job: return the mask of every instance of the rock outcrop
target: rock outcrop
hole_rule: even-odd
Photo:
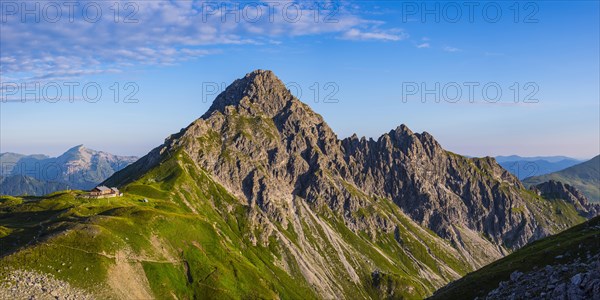
[[[565,299],[569,300],[600,299],[600,217],[596,217],[560,233],[531,243],[507,256],[439,289],[429,299],[535,299]]]
[[[73,287],[68,283],[57,279],[50,275],[32,271],[16,270],[12,270],[7,276],[0,285],[0,299],[54,299],[77,300],[91,300],[97,298],[86,291]]]
[[[590,203],[585,195],[571,185],[556,181],[552,180],[530,187],[533,191],[547,199],[558,199],[565,200],[574,205],[574,206],[581,215],[587,218],[591,218],[600,214],[600,204]]]
[[[549,265],[530,272],[524,273],[517,271],[513,272],[509,281],[502,281],[497,288],[493,290],[487,295],[476,299],[487,299],[491,300],[512,299],[557,299],[580,300],[591,299],[595,300],[600,299],[600,255],[596,254],[585,259],[567,263],[554,265]]]

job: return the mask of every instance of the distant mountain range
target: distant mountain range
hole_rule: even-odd
[[[600,202],[600,155],[588,161],[581,163],[560,171],[540,176],[529,177],[523,180],[523,183],[528,186],[536,185],[545,182],[552,180],[568,184],[578,189],[592,202]]]
[[[69,189],[70,185],[68,183],[60,182],[39,180],[33,177],[20,175],[11,175],[7,176],[0,176],[0,195],[28,195],[39,196],[48,194],[57,191]]]
[[[583,161],[563,156],[555,156],[545,157],[541,156],[535,157],[522,157],[513,155],[511,156],[500,156],[496,157],[496,161],[505,169],[522,180],[529,177],[540,176],[562,170],[582,162]]]
[[[42,195],[63,189],[90,189],[124,167],[137,160],[137,157],[129,156],[119,156],[104,152],[90,149],[81,145],[73,147],[58,157],[50,157],[42,154],[34,155],[25,155],[14,153],[0,153],[0,194],[7,195]]]
[[[569,161],[575,161],[582,162],[582,160],[579,160],[571,157],[563,156],[543,156],[527,157],[515,155],[512,155],[508,156],[496,156],[495,158],[499,164],[500,163],[515,161],[538,161],[540,160],[549,162],[554,163],[566,160]]]

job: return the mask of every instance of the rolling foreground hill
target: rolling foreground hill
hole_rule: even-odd
[[[293,299],[422,298],[432,294],[438,288],[531,242],[585,221],[591,212],[567,200],[558,198],[546,199],[541,191],[526,190],[518,179],[499,166],[493,158],[470,159],[445,151],[429,133],[412,133],[404,124],[375,140],[353,137],[340,140],[318,114],[294,97],[273,72],[257,70],[236,81],[218,96],[205,114],[148,154],[106,180],[103,184],[121,187],[124,197],[96,200],[79,198],[77,191],[57,193],[46,197],[1,197],[0,223],[2,250],[0,263],[2,296],[45,295],[41,287],[54,287],[66,294],[103,298],[215,299],[268,298]]]
[[[600,203],[600,155],[588,161],[571,167],[561,171],[541,176],[529,177],[522,182],[527,185],[535,185],[552,180],[569,184],[577,189],[587,196],[590,201]]]
[[[104,152],[90,149],[81,145],[73,147],[58,157],[50,157],[43,155],[24,155],[13,153],[0,153],[0,195],[30,195],[39,196],[66,189],[90,189],[106,179],[117,171],[122,169],[131,163],[137,160],[137,157],[129,156],[119,156]]]
[[[430,299],[473,299],[477,297],[483,299],[600,299],[600,216],[559,234],[532,243],[502,259],[493,263],[454,282],[436,292]]]

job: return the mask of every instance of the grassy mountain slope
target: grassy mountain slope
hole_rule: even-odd
[[[565,183],[575,187],[576,188],[586,195],[591,202],[600,202],[600,155],[588,161],[571,167],[561,171],[541,176],[530,177],[524,180],[523,183],[529,186],[535,185],[552,180]]]
[[[287,227],[270,222],[256,209],[243,204],[192,162],[184,152],[175,153],[141,178],[124,187],[125,197],[95,200],[77,198],[78,192],[63,192],[43,197],[1,197],[0,223],[2,248],[0,270],[26,269],[52,274],[57,278],[101,297],[127,298],[125,291],[131,290],[141,297],[149,296],[164,299],[174,296],[180,299],[199,297],[240,299],[245,297],[284,298],[356,297],[377,299],[392,295],[418,299],[431,294],[436,288],[474,269],[465,258],[447,242],[413,222],[387,199],[374,200],[374,205],[359,214],[385,214],[393,217],[399,228],[394,234],[378,236],[375,240],[365,232],[354,233],[326,207],[310,208],[300,199],[294,202],[298,220],[290,220]],[[252,238],[261,235],[260,230],[273,231],[264,245]],[[306,277],[314,277],[323,285],[317,286]],[[574,209],[566,207],[565,211],[575,215]],[[254,226],[252,219],[265,225]]]
[[[167,161],[124,189],[126,197],[100,200],[85,200],[75,197],[79,192],[57,193],[44,198],[29,197],[25,198],[3,197],[0,218],[2,233],[2,267],[29,269],[52,274],[57,278],[99,295],[117,297],[124,297],[118,292],[130,286],[140,286],[140,295],[149,294],[159,298],[169,298],[172,293],[179,298],[192,298],[199,295],[211,295],[215,298],[239,298],[243,296],[272,298],[276,295],[282,298],[316,298],[315,288],[305,280],[304,275],[321,276],[336,284],[324,285],[316,289],[334,296],[339,292],[348,297],[356,295],[367,298],[379,298],[389,292],[409,298],[423,298],[449,279],[455,279],[472,269],[448,243],[417,225],[392,206],[372,208],[395,216],[401,228],[395,235],[385,236],[375,241],[363,233],[356,234],[345,228],[344,223],[324,208],[319,216],[301,204],[297,208],[301,232],[297,232],[293,226],[268,228],[279,232],[263,246],[248,239],[248,232],[259,228],[249,228],[248,219],[262,217],[253,209],[242,204],[182,154],[179,159]],[[124,277],[130,273],[136,275],[131,278],[148,278],[140,281]],[[320,257],[321,261],[311,261],[312,257]],[[306,255],[312,251],[319,255]],[[145,197],[149,202],[141,202]]]
[[[556,266],[560,266],[561,271],[572,275],[584,271],[589,264],[588,260],[597,260],[600,256],[600,217],[596,217],[586,222],[576,226],[556,235],[539,240],[528,245],[506,257],[499,260],[450,284],[436,292],[430,299],[473,299],[477,297],[484,297],[500,285],[504,286],[507,282],[523,280],[528,273],[538,272],[544,269],[557,269]],[[537,281],[542,284],[551,284],[553,279],[548,276],[539,276]],[[527,287],[531,293],[529,297],[539,296],[534,294],[534,285]],[[511,281],[511,274],[521,274],[519,279],[515,280],[514,275]],[[572,277],[562,273],[565,281],[567,281]],[[564,280],[557,277],[557,284]],[[577,266],[574,270],[573,265]]]

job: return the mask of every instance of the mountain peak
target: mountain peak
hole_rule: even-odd
[[[222,93],[218,95],[209,109],[203,116],[204,119],[216,111],[224,113],[227,106],[233,106],[253,114],[265,114],[271,117],[282,109],[291,101],[295,98],[280,79],[271,70],[262,70],[258,69],[247,74],[242,78],[236,80],[225,89]]]
[[[81,144],[76,146],[75,146],[67,150],[65,153],[70,153],[81,152],[85,150],[86,149],[83,144]]]
[[[94,150],[92,150],[88,149],[81,144],[73,147],[69,149],[65,152],[56,158],[61,161],[76,161],[80,160],[84,158],[88,158],[93,154]]]
[[[275,75],[273,71],[269,70],[257,69],[250,72],[245,75],[245,78],[254,78],[257,76],[270,77],[278,80],[277,76]]]

